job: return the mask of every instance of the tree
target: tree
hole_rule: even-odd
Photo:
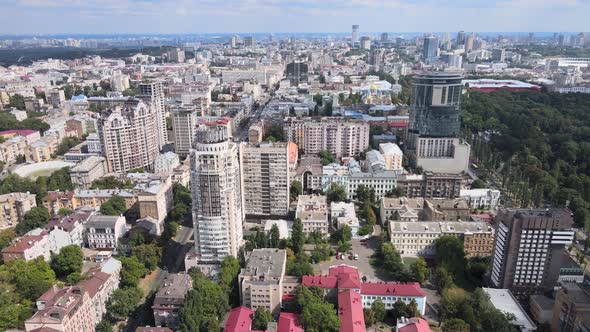
[[[346,201],[347,199],[347,193],[344,187],[338,184],[333,183],[330,187],[326,194],[328,202],[339,202]]]
[[[384,303],[380,299],[376,299],[371,305],[371,310],[374,314],[374,317],[377,322],[382,322],[384,321],[386,312]]]
[[[478,179],[472,182],[471,189],[479,189],[488,188],[487,184],[483,181],[479,179]]]
[[[111,197],[111,198],[101,205],[100,212],[105,215],[112,215],[110,216],[122,215],[127,210],[125,200],[121,196],[115,195]]]
[[[147,269],[145,267],[134,255],[130,257],[121,257],[118,259],[122,262],[121,281],[121,287],[133,287],[137,285],[140,279],[147,273]]]
[[[45,262],[41,256],[37,258],[29,261],[19,260],[9,261],[5,266],[10,276],[10,280],[15,286],[18,293],[23,297],[32,301],[36,301],[38,297],[42,295],[46,291],[55,283],[55,274],[47,262]]]
[[[313,302],[304,307],[300,319],[300,321],[306,331],[315,332],[334,332],[339,331],[340,325],[340,321],[332,304],[329,303]]]
[[[410,271],[412,275],[415,280],[422,284],[427,280],[429,270],[428,269],[426,262],[423,258],[420,257],[410,265]]]
[[[391,278],[397,280],[403,280],[408,278],[407,273],[403,264],[400,254],[390,242],[383,242],[379,248],[377,255],[380,260],[381,269]]]
[[[21,235],[26,233],[33,229],[42,227],[46,225],[50,217],[49,211],[43,206],[37,206],[30,209],[29,211],[25,213],[23,222],[19,223],[16,227],[16,232]]]
[[[441,298],[440,302],[442,318],[447,319],[462,316],[462,310],[466,303],[470,302],[469,301],[470,294],[461,288],[455,287],[444,288],[441,294]]]
[[[103,319],[96,325],[95,330],[95,332],[113,332],[113,327],[111,322],[105,319]]]
[[[335,158],[333,156],[330,151],[326,150],[321,150],[319,153],[319,157],[321,158],[321,162],[323,166],[328,165],[335,162]]]
[[[190,270],[189,273],[193,279],[193,290],[189,291],[185,299],[184,304],[179,313],[180,327],[179,331],[187,332],[191,331],[206,331],[217,328],[219,329],[219,323],[224,315],[230,310],[227,293],[223,290],[222,286],[208,279],[201,273],[195,270]]]
[[[309,261],[310,260],[309,256],[302,252],[298,254],[292,259],[288,260],[286,266],[286,274],[292,276],[296,276],[300,277],[304,275],[309,275],[313,274],[313,269]]]
[[[272,321],[272,313],[264,307],[258,307],[254,313],[254,317],[252,321],[252,329],[257,330],[266,330],[268,322]]]
[[[63,207],[59,209],[57,213],[60,216],[65,216],[69,215],[73,213],[73,210],[72,210],[68,208],[63,208]]]
[[[454,286],[453,277],[452,277],[444,266],[441,266],[436,269],[434,276],[434,284],[440,292],[447,288],[452,287]]]
[[[48,190],[54,191],[58,190],[63,191],[73,190],[75,185],[71,182],[71,178],[69,174],[70,168],[68,167],[64,167],[52,173],[47,179],[47,184]]]
[[[297,180],[295,180],[291,183],[290,190],[290,199],[291,201],[295,201],[299,195],[303,194],[303,190],[301,182]]]
[[[448,320],[447,320],[443,323],[442,330],[444,332],[470,332],[470,326],[462,320],[458,318],[453,318]]]
[[[57,155],[61,156],[68,152],[70,149],[74,147],[80,143],[80,140],[76,137],[65,137],[59,145],[57,150],[56,153]]]
[[[395,318],[398,319],[402,317],[410,318],[413,317],[421,317],[420,313],[417,308],[417,304],[414,299],[408,304],[399,299],[393,305],[392,313]]]
[[[84,258],[82,251],[79,246],[75,245],[70,245],[63,247],[57,255],[53,254],[52,256],[51,267],[55,272],[58,277],[64,277],[73,273],[80,273],[82,269]]]
[[[23,96],[19,94],[15,94],[9,97],[9,105],[10,107],[14,107],[20,110],[25,110],[25,103],[24,96]]]
[[[223,259],[218,275],[220,285],[224,290],[226,294],[229,294],[230,298],[230,303],[235,305],[239,305],[240,295],[239,293],[238,276],[240,272],[240,263],[238,259],[234,257],[228,256]]]
[[[0,231],[0,250],[2,250],[10,245],[12,242],[17,236],[16,231],[12,228],[7,228],[5,229]]]
[[[301,253],[303,251],[303,247],[305,243],[305,235],[303,231],[303,225],[300,219],[296,218],[293,223],[292,228],[291,240],[292,246],[293,251],[297,254]]]
[[[131,180],[127,179],[121,180],[113,176],[106,176],[108,177],[103,177],[93,181],[90,189],[130,189],[134,186]]]
[[[457,237],[449,235],[443,235],[436,240],[434,244],[436,254],[435,257],[438,266],[443,267],[456,278],[458,276],[462,276],[465,266],[465,256],[463,242]]]
[[[126,319],[132,311],[134,311],[137,305],[142,298],[143,297],[143,293],[141,289],[137,287],[127,287],[125,288],[120,288],[114,291],[111,295],[107,303],[107,311],[111,317],[120,320]]]
[[[74,285],[78,283],[86,278],[86,276],[78,272],[74,272],[70,274],[65,278],[65,283],[67,284]]]
[[[367,308],[363,310],[363,311],[365,323],[365,327],[369,327],[373,325],[377,322],[375,316],[375,314],[371,308]]]
[[[352,237],[352,231],[351,227],[347,225],[344,225],[338,229],[332,236],[337,242],[343,242],[347,243],[351,241]]]
[[[273,224],[270,231],[270,246],[273,248],[277,248],[279,247],[280,239],[280,232],[278,227],[277,224]]]
[[[155,243],[147,243],[145,244],[137,245],[132,248],[132,256],[137,258],[138,261],[143,264],[148,271],[154,270],[157,266],[160,260],[161,254],[161,248],[157,247]]]

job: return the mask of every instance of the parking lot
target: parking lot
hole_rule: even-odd
[[[368,281],[383,281],[379,277],[377,272],[370,263],[370,257],[374,254],[374,250],[377,242],[376,238],[368,241],[366,246],[363,246],[358,238],[351,240],[351,250],[354,254],[358,254],[358,260],[350,259],[348,255],[345,255],[341,261],[333,257],[328,261],[321,262],[317,264],[313,264],[313,268],[316,273],[327,274],[330,267],[343,264],[358,267],[361,278],[366,277]]]

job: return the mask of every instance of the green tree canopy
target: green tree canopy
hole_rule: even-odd
[[[449,235],[443,235],[435,241],[434,245],[436,253],[435,258],[438,266],[443,267],[456,278],[457,276],[461,276],[463,274],[465,267],[465,254],[462,240],[455,236]]]
[[[272,321],[272,313],[264,307],[258,307],[255,312],[254,315],[252,323],[252,329],[257,330],[266,330],[269,322]]]
[[[155,269],[160,261],[161,255],[161,249],[154,243],[147,243],[139,245],[132,247],[132,256],[136,257],[139,262],[143,264],[145,268],[149,271],[151,271]]]
[[[42,227],[46,225],[50,217],[49,211],[43,206],[37,206],[32,208],[25,214],[23,222],[19,223],[16,227],[16,232],[21,235],[26,233],[33,229]]]
[[[329,150],[321,150],[319,153],[319,157],[321,158],[321,162],[324,166],[335,162],[336,159],[334,157]]]
[[[121,257],[118,259],[122,262],[121,281],[121,287],[132,287],[136,286],[141,278],[146,275],[148,271],[145,267],[145,265],[140,262],[137,257],[133,256],[129,257]]]
[[[303,193],[303,188],[301,182],[297,180],[295,180],[291,183],[290,190],[290,199],[291,201],[295,201],[297,198],[297,197]]]
[[[303,231],[303,225],[300,219],[296,218],[292,226],[291,240],[292,246],[293,251],[297,254],[302,252],[303,251],[303,247],[305,243],[305,235]]]
[[[18,260],[11,261],[0,267],[3,271],[7,271],[10,275],[10,282],[15,285],[17,291],[23,298],[34,301],[52,286],[55,282],[55,274],[48,263],[44,261],[42,257],[39,257],[30,261]]]
[[[137,287],[128,287],[124,288],[120,288],[114,291],[111,295],[107,303],[107,311],[110,316],[116,319],[122,320],[127,318],[131,312],[133,312],[142,298],[143,294],[142,290]]]
[[[428,274],[429,272],[428,267],[425,260],[424,259],[420,257],[410,265],[410,271],[414,279],[422,284],[427,280]]]
[[[346,201],[348,196],[346,191],[344,187],[340,185],[333,183],[330,187],[328,191],[327,190],[326,195],[328,202],[339,202]]]
[[[72,273],[81,273],[84,257],[84,256],[80,247],[76,245],[69,245],[64,247],[63,247],[57,255],[53,254],[52,256],[51,267],[55,272],[58,277],[64,277]]]
[[[111,198],[101,205],[100,212],[105,215],[110,215],[112,216],[121,215],[127,211],[126,204],[124,198],[115,194]]]

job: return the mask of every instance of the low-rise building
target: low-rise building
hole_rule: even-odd
[[[82,247],[84,243],[84,223],[96,212],[92,209],[84,208],[79,208],[71,214],[64,216],[55,216],[43,227],[49,234],[50,250],[53,252],[58,252],[62,248],[69,245],[76,245]]]
[[[485,288],[484,286],[483,290],[489,297],[491,304],[497,309],[506,314],[508,314],[514,317],[514,319],[510,320],[510,324],[516,327],[520,331],[535,331],[537,327],[528,315],[524,309],[519,303],[509,289],[503,289]]]
[[[50,243],[46,232],[42,232],[42,234],[34,235],[27,234],[13,241],[12,245],[6,248],[2,252],[2,256],[5,263],[13,260],[22,259],[26,261],[32,260],[41,256],[46,261],[50,261]]]
[[[77,208],[77,202],[73,199],[74,195],[74,191],[64,191],[66,192],[58,191],[48,191],[46,196],[42,200],[43,206],[45,206],[52,215],[56,214],[62,208],[66,209],[73,210]]]
[[[590,286],[586,284],[566,284],[556,292],[551,325],[551,330],[556,331],[569,332],[590,331]]]
[[[299,195],[296,212],[296,218],[300,219],[303,225],[304,234],[309,234],[313,232],[319,232],[324,235],[328,234],[329,227],[328,216],[328,208],[326,198],[326,196],[318,195]]]
[[[384,169],[389,170],[402,171],[403,169],[402,163],[403,157],[403,153],[397,144],[393,143],[383,143],[379,145],[379,152],[383,155],[385,162],[386,168]]]
[[[36,206],[36,195],[28,193],[15,192],[15,193],[0,195],[0,230],[16,226],[16,225],[24,220],[24,215],[31,209]]]
[[[492,255],[494,236],[494,232],[492,228],[488,223],[484,222],[442,221],[426,221],[422,222],[389,222],[389,228],[391,241],[402,256],[408,256],[412,257],[419,256],[431,256],[435,255],[434,241],[444,235],[450,235],[459,237],[463,240],[465,253],[466,257],[486,257]]]
[[[85,241],[89,248],[94,249],[117,249],[118,240],[127,232],[126,220],[124,216],[93,215],[89,219],[84,226],[85,226]]]
[[[421,221],[445,221],[470,220],[470,210],[466,200],[458,199],[435,199],[413,198],[402,197],[396,198],[392,198],[382,197],[380,207],[381,220],[394,220],[406,222]]]
[[[536,323],[541,324],[551,324],[552,317],[553,313],[553,307],[556,300],[543,295],[531,295],[529,305],[529,310],[532,318]]]
[[[238,278],[239,282],[241,299],[241,304],[254,310],[261,306],[276,315],[279,313],[282,304],[283,290],[282,280],[285,274],[286,264],[286,251],[279,249],[254,249],[247,259],[246,267],[241,270]]]
[[[162,285],[156,294],[152,308],[154,317],[155,325],[169,327],[175,330],[180,328],[180,323],[179,312],[183,305],[185,296],[192,288],[192,278],[186,273],[179,273],[175,274],[168,274],[164,280]]]
[[[499,190],[491,189],[472,189],[468,190],[460,190],[460,197],[467,199],[471,208],[476,209],[488,209],[493,210],[497,207],[499,200],[501,194]]]
[[[93,181],[102,177],[107,173],[107,165],[105,157],[94,156],[90,156],[71,168],[69,173],[71,178],[72,183],[83,189],[88,189],[91,185]]]
[[[164,174],[169,175],[173,173],[174,169],[180,165],[180,160],[178,155],[170,151],[163,154],[158,155],[155,160],[154,165],[154,173],[159,174]]]
[[[331,222],[339,229],[346,225],[351,228],[353,238],[358,237],[359,221],[356,215],[355,208],[353,203],[339,202],[332,202],[330,207],[331,215]]]
[[[396,332],[433,332],[430,328],[429,324],[425,319],[417,317],[409,318],[402,317],[397,319],[396,326]]]
[[[137,199],[139,208],[139,218],[151,217],[163,223],[168,213],[172,208],[173,202],[172,181],[170,176],[168,176],[160,180],[153,180],[146,185],[137,195]]]

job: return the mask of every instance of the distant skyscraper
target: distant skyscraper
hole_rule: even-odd
[[[381,39],[380,37],[381,42],[387,42],[389,39],[388,33],[384,32],[386,33],[382,33],[381,35]]]
[[[150,105],[154,109],[155,113],[154,115],[156,119],[158,127],[157,135],[158,149],[165,145],[168,141],[166,121],[166,115],[164,107],[165,99],[163,88],[163,83],[158,81],[139,84],[139,94],[137,97]]]
[[[415,149],[418,163],[425,171],[444,173],[459,173],[467,170],[469,159],[470,146],[459,139],[461,123],[461,115],[462,77],[461,73],[445,72],[431,72],[414,75],[411,106],[408,144],[411,149]]]
[[[466,37],[465,46],[465,51],[468,52],[472,51],[474,47],[474,36],[475,35],[471,34]]]
[[[255,46],[255,38],[252,36],[248,36],[244,38],[244,45],[247,47],[251,47]]]
[[[465,33],[464,31],[460,31],[457,33],[456,44],[459,46],[463,46],[465,43]]]
[[[423,59],[425,62],[429,62],[436,57],[437,57],[438,53],[438,38],[435,36],[431,35],[424,38],[423,51]]]
[[[492,61],[497,62],[504,62],[505,60],[505,49],[501,48],[497,48],[499,49],[493,49],[492,52]]]
[[[360,47],[363,49],[369,50],[371,47],[371,41],[370,37],[366,36],[362,36],[360,42]]]
[[[352,32],[351,41],[353,46],[359,42],[359,25],[352,25]]]
[[[126,102],[123,107],[118,107],[103,112],[98,123],[99,133],[103,147],[108,166],[110,172],[118,172],[123,173],[135,168],[146,168],[151,169],[155,160],[159,153],[157,132],[158,130],[157,119],[154,108],[147,105],[140,100],[133,99]]]
[[[520,300],[528,300],[530,295],[552,291],[556,285],[563,260],[566,254],[565,247],[572,243],[574,236],[571,213],[568,209],[512,209],[500,208],[495,218],[497,224],[490,278],[495,287],[510,289]]]
[[[244,217],[239,162],[239,148],[237,144],[231,141],[226,126],[211,124],[198,127],[194,146],[190,153],[191,173],[192,211],[193,216],[196,262],[196,267],[206,274],[214,273],[218,270],[219,264],[226,256],[237,257],[239,249],[242,243],[242,226]]]
[[[230,45],[232,48],[236,48],[237,46],[238,41],[238,37],[235,35],[233,35],[230,39]]]

